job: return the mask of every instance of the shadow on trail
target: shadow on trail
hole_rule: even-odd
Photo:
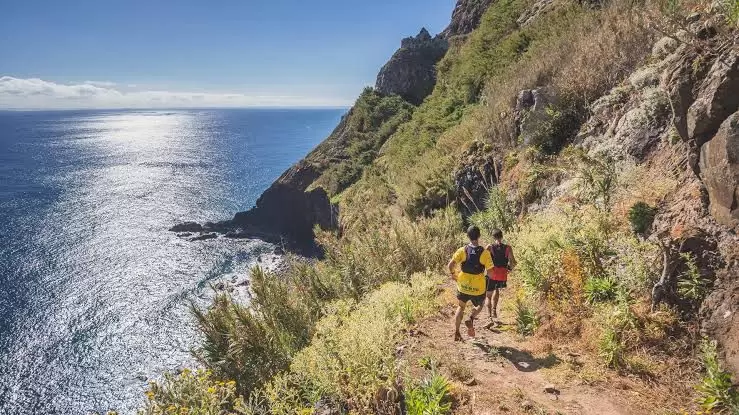
[[[483,351],[488,355],[492,357],[503,357],[512,363],[517,370],[524,372],[533,372],[542,368],[549,368],[557,365],[563,361],[552,353],[543,358],[536,358],[529,352],[506,346],[501,346],[497,347],[482,343],[472,343]]]

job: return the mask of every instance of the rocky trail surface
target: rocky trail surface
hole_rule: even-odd
[[[454,306],[450,286],[446,296],[449,300],[439,313],[421,322],[408,333],[408,338],[397,348],[405,365],[413,378],[422,379],[437,369],[453,382],[454,414],[534,414],[617,415],[664,414],[678,413],[680,396],[676,391],[653,380],[619,374],[602,368],[594,370],[594,358],[585,352],[571,350],[566,344],[553,344],[523,337],[515,332],[515,316],[504,308],[494,327],[484,328],[489,319],[485,308],[476,322],[476,337],[469,338],[462,327],[464,341],[453,341]],[[465,318],[470,314],[466,309]]]

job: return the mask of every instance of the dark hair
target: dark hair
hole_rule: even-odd
[[[502,240],[503,236],[503,232],[499,229],[496,228],[492,230],[492,237],[497,240]]]
[[[471,241],[474,241],[479,239],[481,234],[480,229],[476,226],[472,225],[474,226],[470,226],[467,230],[467,235]]]

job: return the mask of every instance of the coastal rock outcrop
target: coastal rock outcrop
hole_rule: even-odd
[[[337,227],[338,213],[336,206],[332,205],[325,191],[321,188],[306,191],[320,173],[314,166],[305,161],[301,161],[282,174],[259,198],[253,208],[247,211],[236,213],[233,219],[219,222],[206,222],[203,226],[192,221],[170,227],[170,231],[201,232],[199,236],[188,239],[192,242],[215,238],[217,232],[229,238],[258,238],[268,242],[282,244],[299,253],[312,256],[319,253],[314,241],[313,229],[316,225],[324,229]]]
[[[401,42],[401,46],[381,69],[377,77],[375,89],[384,95],[397,94],[407,101],[415,105],[420,104],[432,91],[436,82],[436,64],[445,54],[448,48],[448,44],[445,38],[439,34],[432,38],[428,31],[424,27],[417,36],[405,38]]]
[[[308,187],[318,176],[318,172],[308,163],[299,163],[288,170],[269,187],[260,197],[257,201],[255,207],[248,211],[237,213],[231,222],[232,227],[248,231],[255,230],[272,235],[274,239],[278,237],[292,241],[298,241],[303,245],[312,245],[313,236],[313,228],[317,225],[325,230],[335,227],[337,223],[337,212],[335,207],[331,204],[327,194],[321,187],[306,191]]]

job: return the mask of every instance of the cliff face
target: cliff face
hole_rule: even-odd
[[[653,301],[663,301],[685,312],[685,305],[678,294],[678,280],[687,273],[683,254],[693,258],[702,278],[713,283],[712,290],[702,303],[697,318],[704,334],[719,341],[726,364],[735,373],[739,373],[739,239],[739,196],[739,65],[735,48],[727,48],[721,41],[707,41],[698,47],[689,43],[681,44],[665,38],[656,43],[650,63],[634,72],[623,86],[618,87],[592,104],[592,115],[582,127],[576,143],[593,155],[609,153],[619,160],[647,167],[646,171],[662,171],[668,164],[678,179],[677,190],[660,202],[650,238],[667,244],[669,265],[665,265],[664,284],[655,287]]]
[[[440,35],[432,38],[424,27],[416,37],[405,38],[401,42],[401,47],[382,68],[378,74],[375,88],[379,92],[386,95],[397,94],[407,101],[415,105],[419,104],[432,92],[436,82],[436,72],[435,65],[445,54],[448,48],[448,44],[445,38]]]
[[[493,0],[458,0],[452,15],[450,24],[444,31],[432,38],[429,32],[423,27],[417,36],[403,39],[400,47],[383,67],[378,74],[375,87],[378,92],[388,95],[395,94],[415,105],[419,105],[433,90],[436,82],[436,64],[444,57],[449,46],[449,41],[453,38],[471,33],[479,24],[483,15]]]
[[[472,32],[478,26],[483,15],[493,0],[458,0],[454,9],[450,23],[446,29],[440,35],[448,39],[455,36],[466,35]]]

